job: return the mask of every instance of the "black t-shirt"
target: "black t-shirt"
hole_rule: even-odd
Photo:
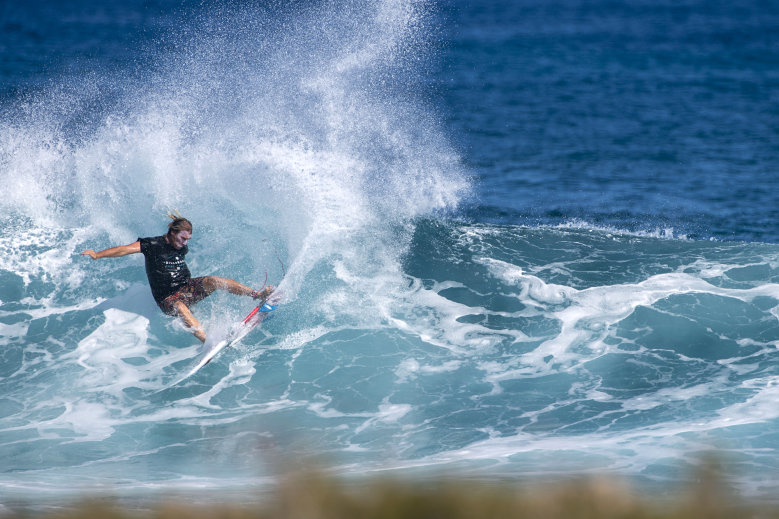
[[[139,239],[141,251],[145,258],[145,266],[148,279],[154,299],[158,304],[176,291],[190,280],[191,275],[184,258],[188,251],[188,247],[186,245],[180,249],[176,249],[168,243],[163,236]]]

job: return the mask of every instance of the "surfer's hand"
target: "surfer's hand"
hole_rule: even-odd
[[[94,250],[90,249],[82,252],[81,255],[87,255],[91,257],[94,260],[99,259],[97,258],[97,254]]]

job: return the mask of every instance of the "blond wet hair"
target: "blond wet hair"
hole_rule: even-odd
[[[182,231],[187,231],[191,233],[193,231],[193,227],[191,223],[188,219],[184,217],[176,210],[166,213],[166,216],[172,220],[168,227],[168,234],[176,234]]]

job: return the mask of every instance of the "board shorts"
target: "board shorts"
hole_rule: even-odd
[[[179,314],[175,306],[177,302],[182,302],[188,307],[201,301],[211,294],[205,290],[203,283],[204,277],[192,278],[174,293],[167,297],[157,304],[165,314],[174,316]]]

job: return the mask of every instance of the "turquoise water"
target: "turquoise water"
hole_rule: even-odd
[[[745,494],[772,497],[779,481],[778,442],[779,249],[776,223],[776,78],[775,13],[768,8],[627,3],[563,4],[559,13],[534,3],[434,4],[378,1],[228,8],[218,3],[97,8],[89,2],[72,4],[68,16],[34,16],[24,7],[7,7],[5,14],[2,114],[0,122],[0,222],[0,504],[100,491],[130,496],[169,491],[208,501],[227,494],[244,500],[258,488],[272,488],[279,465],[316,458],[340,475],[450,473],[521,479],[607,472],[655,489],[675,489],[708,451],[720,452],[728,479]],[[92,261],[77,254],[163,233],[169,209],[177,209],[195,223],[188,264],[194,275],[222,275],[259,287],[266,282],[279,285],[284,302],[262,326],[184,383],[170,388],[200,352],[196,339],[153,305],[140,256]],[[215,339],[252,308],[246,299],[217,293],[194,309]]]

